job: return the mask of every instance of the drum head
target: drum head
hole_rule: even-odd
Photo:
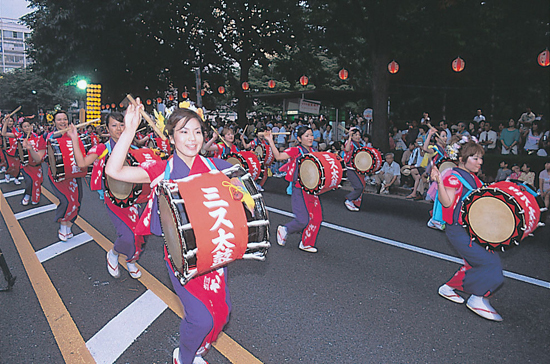
[[[241,165],[242,167],[242,164],[238,158],[232,157],[230,157],[226,159],[226,161],[234,165]]]
[[[264,155],[264,152],[262,146],[257,146],[254,151],[257,156],[261,159],[263,159]]]
[[[473,202],[468,211],[470,227],[476,236],[490,243],[499,243],[507,240],[513,235],[515,227],[515,218],[511,209],[504,201],[491,196],[486,196],[478,199]]]
[[[319,185],[320,181],[320,176],[319,169],[317,165],[314,161],[308,160],[303,160],[300,165],[300,171],[299,169],[300,179],[302,184],[305,188],[310,189],[314,189]]]
[[[134,185],[130,183],[119,181],[107,175],[106,176],[107,181],[109,188],[109,190],[113,197],[120,200],[123,200],[130,196]]]
[[[169,255],[171,255],[171,259],[173,263],[173,268],[181,273],[184,273],[183,252],[182,244],[178,232],[178,223],[173,211],[169,200],[162,192],[158,197],[158,210],[159,208],[161,226],[164,237],[166,247]]]
[[[371,168],[373,164],[373,159],[369,152],[363,151],[361,151],[356,154],[354,159],[353,164],[358,171],[366,172],[367,171]]]
[[[447,169],[456,167],[457,165],[456,163],[449,161],[445,161],[441,163],[441,165],[437,168],[439,168],[439,172],[441,173],[445,170]]]

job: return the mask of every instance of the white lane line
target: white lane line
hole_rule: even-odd
[[[156,319],[168,306],[150,290],[148,290],[133,302],[115,317],[91,338],[86,344],[96,363],[114,363],[117,359]]]
[[[25,189],[20,189],[22,190],[17,190],[5,193],[4,192],[4,197],[6,197],[6,198],[14,196],[23,194],[25,191]]]
[[[370,234],[330,223],[326,222],[322,222],[322,226],[346,233],[393,246],[448,261],[459,264],[463,264],[463,260],[459,258],[445,254],[429,250],[415,246]],[[550,289],[550,282],[511,272],[504,270],[503,272],[504,276],[513,279],[538,286],[545,288]],[[266,210],[289,217],[294,217],[293,213],[270,207],[266,207]]]
[[[12,182],[16,179],[15,178],[11,178],[9,182],[6,182],[5,179],[6,178],[4,178],[0,180],[0,184],[2,183],[7,183]],[[24,177],[20,177],[17,179],[22,180],[24,179]]]
[[[31,209],[20,212],[16,214],[15,213],[15,218],[18,220],[36,215],[46,212],[54,210],[58,207],[54,204],[50,204],[48,205],[47,205]]]
[[[36,254],[40,262],[42,263],[61,254],[70,250],[86,243],[93,240],[93,239],[89,234],[84,232],[75,236],[71,239],[66,242],[60,241],[44,248],[36,252]]]

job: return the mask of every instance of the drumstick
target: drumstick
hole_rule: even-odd
[[[225,140],[212,125],[210,125],[212,129],[224,143],[227,147],[230,147],[228,143]]]
[[[443,140],[443,139],[439,134],[437,131],[437,129],[431,125],[432,124],[428,122],[427,125],[429,128],[433,128],[435,130],[435,134],[438,138]]]
[[[6,118],[8,118],[12,116],[16,113],[21,109],[21,106],[17,107],[16,109],[6,116]]]
[[[274,135],[289,135],[292,133],[288,132],[274,132],[270,134]],[[265,134],[265,132],[258,132],[257,136],[264,136]]]
[[[101,120],[100,118],[96,118],[98,119],[91,120],[87,122],[80,124],[76,125],[76,129],[81,128],[90,124]],[[55,136],[63,134],[69,130],[71,128],[67,128],[54,132],[53,136]]]
[[[245,128],[242,133],[242,135],[245,135],[246,133],[246,131],[249,125],[247,124],[245,127]]]
[[[158,128],[156,124],[144,110],[140,108],[139,110],[142,117],[146,120],[156,133],[162,140],[166,140],[167,139],[163,132],[161,132]],[[135,107],[139,107],[135,99],[129,94],[127,94],[126,98],[128,99],[131,104]]]

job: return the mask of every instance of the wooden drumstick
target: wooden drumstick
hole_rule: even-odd
[[[100,118],[96,118],[98,119],[91,120],[87,122],[76,125],[77,130],[78,129],[86,126],[93,123],[101,120]],[[61,130],[60,130],[53,133],[53,136],[61,135],[68,131],[71,128],[66,128]]]
[[[242,135],[245,135],[249,125],[247,124],[245,127],[245,128],[242,133]]]
[[[434,129],[435,131],[435,133],[434,133],[438,138],[443,140],[444,138],[441,137],[437,131],[437,129],[436,128],[432,126],[430,122],[426,122],[428,123],[426,125],[430,128]]]
[[[163,140],[167,139],[163,132],[160,131],[156,124],[144,110],[140,108],[139,111],[142,116],[153,129],[158,136]],[[135,99],[129,94],[127,94],[126,98],[128,99],[131,104],[135,107],[139,107]]]
[[[272,132],[271,135],[289,135],[292,133],[290,132]],[[258,132],[257,135],[260,136],[264,136],[265,134],[265,132]]]
[[[21,106],[17,107],[16,109],[6,116],[6,118],[8,118],[12,116],[16,113],[21,109]]]
[[[210,126],[212,129],[224,143],[227,147],[230,147],[228,143],[225,140],[219,133],[211,124]]]

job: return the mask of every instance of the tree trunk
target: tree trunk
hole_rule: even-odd
[[[246,91],[242,90],[242,82],[247,81],[248,83],[248,78],[249,70],[251,66],[249,63],[241,62],[240,77],[237,89],[236,95],[238,99],[237,114],[237,122],[240,127],[244,127],[247,123],[247,116],[246,116],[249,103],[249,95],[250,90]]]
[[[373,113],[373,119],[371,135],[372,139],[372,145],[385,152],[389,151],[389,141],[388,120],[387,105],[389,94],[389,81],[387,67],[388,58],[390,59],[389,55],[384,52],[377,52],[372,55],[373,62],[372,83]]]

